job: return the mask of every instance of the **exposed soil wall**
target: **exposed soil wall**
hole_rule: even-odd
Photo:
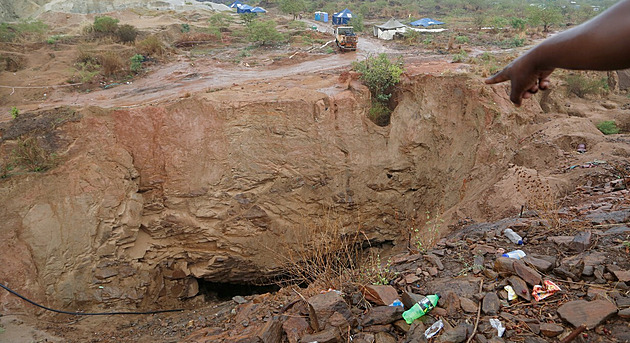
[[[61,165],[43,173],[18,173],[0,181],[1,220],[4,224],[0,232],[1,265],[0,279],[35,299],[60,306],[146,304],[187,298],[198,293],[196,277],[216,282],[248,283],[275,272],[279,254],[305,224],[330,213],[350,230],[360,227],[373,242],[390,241],[404,245],[410,227],[422,222],[426,211],[443,213],[446,223],[467,217],[482,221],[516,209],[512,194],[504,194],[494,185],[511,172],[509,167],[523,139],[538,129],[536,119],[541,107],[531,102],[525,108],[515,109],[506,99],[503,88],[487,88],[466,76],[417,76],[404,81],[389,127],[378,127],[366,118],[369,91],[356,83],[326,93],[293,85],[274,92],[254,86],[244,90],[239,87],[199,94],[170,103],[109,111],[93,108],[81,109],[82,119],[68,122],[55,129]],[[0,303],[11,307],[11,300],[0,293]],[[5,141],[2,146],[7,155],[12,142]]]

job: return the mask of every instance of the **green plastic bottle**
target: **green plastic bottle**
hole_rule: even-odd
[[[436,306],[438,302],[440,296],[438,293],[433,295],[428,295],[424,297],[410,308],[408,311],[403,312],[402,316],[408,324],[412,324],[414,320],[420,318]]]

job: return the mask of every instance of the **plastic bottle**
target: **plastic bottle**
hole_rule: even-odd
[[[515,250],[510,252],[502,254],[503,257],[506,257],[514,259],[520,259],[526,256],[526,254],[524,251],[520,250]]]
[[[504,233],[509,240],[515,244],[520,245],[522,245],[523,244],[522,237],[516,233],[511,229],[510,230],[509,228],[504,230]]]
[[[438,302],[440,296],[438,293],[433,295],[428,295],[424,297],[410,308],[408,311],[403,312],[402,316],[408,324],[412,324],[414,320],[420,318],[436,306]]]

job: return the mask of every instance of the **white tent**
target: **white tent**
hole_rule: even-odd
[[[407,30],[406,26],[395,19],[392,18],[385,23],[381,25],[374,25],[373,30],[374,35],[380,39],[388,40],[392,40],[396,33],[403,33]]]

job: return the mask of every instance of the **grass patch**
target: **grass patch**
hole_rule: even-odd
[[[15,42],[34,41],[41,40],[49,28],[47,25],[40,21],[22,21],[18,23],[0,23],[0,41],[5,42]]]

